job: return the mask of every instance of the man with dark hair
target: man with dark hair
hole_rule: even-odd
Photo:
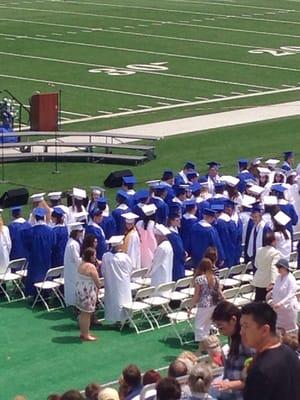
[[[141,373],[139,369],[136,365],[132,364],[130,364],[122,371],[123,379],[123,385],[127,387],[126,388],[125,400],[130,400],[134,398],[135,396],[139,395],[142,389],[141,378]]]
[[[164,378],[158,382],[156,390],[157,390],[157,400],[179,400],[181,396],[181,389],[179,383],[173,378]]]
[[[241,334],[244,345],[256,349],[256,354],[248,370],[245,384],[244,395],[244,400],[300,400],[300,362],[294,352],[285,345],[281,344],[279,339],[276,334],[276,312],[266,303],[255,302],[246,305],[242,308],[241,325]]]

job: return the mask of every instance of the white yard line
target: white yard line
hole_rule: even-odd
[[[188,101],[160,96],[131,92],[123,91],[119,90],[102,88],[83,85],[69,83],[57,81],[40,79],[34,78],[17,76],[4,74],[0,74],[0,77],[8,78],[27,81],[38,82],[49,84],[50,83],[54,85],[72,87],[94,91],[100,91],[113,93],[129,95],[139,97],[158,99],[170,100],[178,102],[181,104],[189,103]]]
[[[181,79],[186,79],[203,81],[217,83],[233,85],[239,86],[254,87],[262,89],[275,89],[274,87],[264,86],[249,83],[228,81],[222,80],[218,80],[210,78],[196,77],[194,76],[184,75],[165,73],[156,72],[152,71],[139,71],[142,73],[153,75],[165,76],[169,77],[173,77]],[[103,68],[101,67],[110,68],[114,68],[122,70],[124,68],[106,65],[94,64],[70,60],[58,59],[53,58],[36,56],[19,54],[6,52],[1,52],[0,50],[0,54],[4,55],[9,56],[24,58],[35,59],[47,61],[54,62],[69,64],[82,65],[90,67],[94,67]]]
[[[65,3],[85,5],[85,4],[90,5],[100,6],[121,8],[123,9],[127,8],[132,9],[149,10],[154,11],[160,11],[158,12],[164,11],[168,13],[188,14],[197,15],[204,15],[218,17],[223,17],[241,19],[246,19],[250,20],[270,22],[286,24],[293,24],[300,25],[300,22],[284,20],[277,20],[258,18],[254,18],[251,16],[230,15],[226,14],[210,13],[199,11],[193,11],[176,9],[172,9],[152,7],[146,7],[126,5],[124,4],[120,5],[103,3],[87,2],[82,3],[82,2],[71,0],[57,0],[56,2],[65,4]],[[184,23],[189,23],[189,21],[183,20],[178,21]],[[213,18],[204,18],[207,20],[216,20]],[[276,13],[270,13],[273,15]],[[143,26],[142,24],[138,26]],[[53,0],[49,0],[50,2]]]
[[[26,40],[33,40],[49,42],[57,43],[61,43],[68,44],[76,46],[81,46],[95,48],[102,48],[121,51],[128,52],[159,55],[184,59],[189,59],[207,61],[211,62],[228,64],[235,65],[242,65],[248,67],[262,68],[266,69],[285,70],[299,72],[300,69],[261,64],[249,63],[230,60],[216,59],[212,58],[200,57],[189,55],[185,55],[181,54],[160,52],[138,49],[126,48],[113,46],[101,45],[91,43],[87,43],[71,41],[59,40],[47,38],[41,38],[24,36],[8,34],[0,34],[0,36],[8,37],[14,37]]]
[[[32,11],[49,13],[58,14],[77,15],[82,16],[89,16],[101,18],[107,18],[125,20],[130,20],[148,22],[162,23],[172,25],[184,26],[202,28],[218,30],[231,31],[238,32],[251,33],[259,35],[267,35],[284,37],[288,37],[299,38],[299,35],[293,35],[275,32],[256,31],[239,29],[221,27],[217,26],[211,26],[201,25],[186,23],[188,24],[171,21],[164,21],[148,19],[137,18],[120,16],[112,16],[100,14],[84,13],[77,12],[73,11],[68,11],[48,10],[44,9],[42,10],[30,8],[12,7],[1,5],[0,4],[0,8],[21,10],[28,11]]]
[[[88,118],[84,118],[71,121],[66,123],[71,123],[86,122],[94,120],[110,118],[114,118],[122,116],[132,115],[144,113],[160,111],[177,108],[182,108],[197,105],[207,104],[232,100],[248,98],[267,95],[296,91],[300,90],[300,86],[296,88],[290,88],[271,91],[267,92],[243,94],[235,96],[231,96],[224,98],[220,98],[212,99],[201,101],[195,101],[187,103],[179,104],[174,104],[167,106],[154,107],[151,109],[136,110],[120,113],[115,113],[111,115],[107,116],[96,116]]]

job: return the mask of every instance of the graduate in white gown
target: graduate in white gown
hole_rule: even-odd
[[[123,322],[126,317],[123,308],[124,304],[132,304],[132,297],[130,283],[130,279],[133,268],[132,262],[129,256],[122,251],[122,247],[124,238],[123,234],[118,236],[113,236],[106,242],[111,245],[111,250],[104,254],[102,260],[101,271],[104,278],[105,296],[104,294],[105,314],[105,318],[106,320],[114,323]]]
[[[76,284],[78,276],[78,268],[81,262],[80,251],[80,246],[79,241],[83,234],[83,223],[72,223],[67,226],[71,230],[69,239],[66,246],[64,256],[64,292],[65,302],[67,306],[75,306],[76,302]]]
[[[150,269],[149,274],[151,278],[151,285],[156,287],[161,284],[170,282],[172,281],[173,259],[173,250],[171,244],[167,238],[166,235],[170,234],[170,230],[161,224],[156,224],[154,228],[154,232],[156,240],[158,245],[156,249],[155,249],[153,261]]]
[[[8,227],[4,225],[3,220],[1,214],[0,217],[0,273],[4,273],[9,263],[9,256],[11,249],[12,246]],[[0,209],[0,213],[2,213],[3,209]]]
[[[133,266],[133,270],[141,269],[141,244],[139,234],[135,226],[135,222],[139,215],[130,212],[122,214],[122,216],[125,220],[126,227],[124,241],[122,249],[130,258],[132,262]]]

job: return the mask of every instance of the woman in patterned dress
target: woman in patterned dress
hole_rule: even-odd
[[[91,335],[89,331],[91,320],[91,316],[95,310],[97,300],[98,290],[101,287],[98,273],[95,266],[96,258],[96,250],[92,248],[87,248],[82,255],[82,263],[79,265],[76,286],[76,306],[80,312],[79,316],[80,338],[81,340],[90,341],[94,341],[98,338],[92,335]]]

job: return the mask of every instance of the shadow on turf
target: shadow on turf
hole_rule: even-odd
[[[58,344],[77,344],[81,345],[83,343],[79,337],[78,335],[74,336],[61,336],[52,338],[51,341]]]
[[[78,327],[77,325],[73,323],[68,323],[70,324],[53,325],[50,329],[55,330],[53,331],[65,332],[74,331],[78,331]]]

